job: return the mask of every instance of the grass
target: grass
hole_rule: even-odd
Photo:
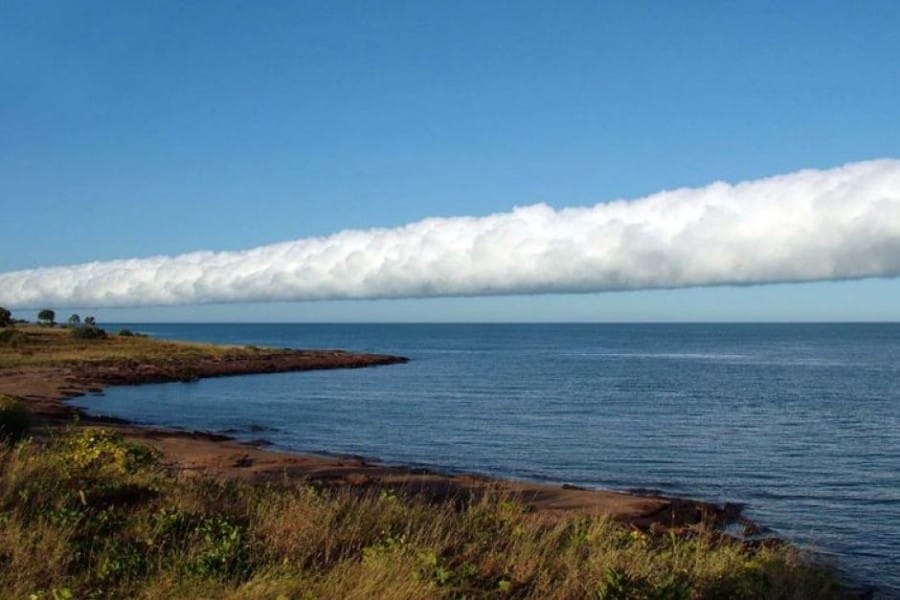
[[[601,518],[580,517],[551,523],[528,512],[524,506],[495,496],[437,505],[386,490],[319,489],[300,482],[254,484],[175,475],[164,470],[154,452],[102,429],[73,427],[60,430],[44,442],[25,441],[0,451],[0,596],[14,598],[386,598],[660,598],[841,598],[840,586],[828,570],[808,563],[789,545],[750,549],[708,531],[654,536]]]
[[[141,336],[129,335],[110,335],[103,339],[85,339],[73,337],[68,329],[21,325],[0,329],[0,369],[29,367],[75,366],[93,363],[145,364],[211,358],[222,358],[240,355],[253,355],[260,351],[244,347],[157,340]]]

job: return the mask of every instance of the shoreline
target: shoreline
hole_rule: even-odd
[[[116,417],[94,416],[66,402],[90,393],[100,393],[108,386],[190,381],[203,378],[341,368],[363,368],[408,363],[406,357],[327,350],[282,350],[174,342],[152,339],[142,339],[141,344],[173,347],[177,351],[196,347],[214,349],[221,354],[182,358],[74,361],[45,365],[26,365],[0,368],[0,393],[23,399],[43,425],[52,430],[74,423],[108,428],[160,450],[167,468],[180,474],[239,479],[253,482],[304,481],[317,485],[358,489],[392,489],[438,501],[496,493],[521,501],[540,518],[555,519],[578,514],[607,517],[646,530],[680,529],[695,526],[721,527],[737,523],[750,535],[759,529],[741,515],[739,505],[718,505],[693,499],[526,481],[467,473],[450,473],[406,465],[389,465],[361,457],[300,453],[266,448],[222,434],[138,425]],[[38,331],[47,338],[48,331]]]

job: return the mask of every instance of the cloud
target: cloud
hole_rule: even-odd
[[[556,210],[541,203],[483,217],[431,218],[396,228],[343,231],[327,237],[309,238],[233,252],[200,252],[0,273],[0,305],[19,308],[50,306],[107,307],[225,302],[494,295],[625,290],[900,276],[900,159],[854,163],[828,170],[809,170],[735,185],[719,182],[703,187],[666,191],[641,198]]]

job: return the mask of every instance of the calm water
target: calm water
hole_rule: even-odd
[[[391,462],[609,488],[647,488],[720,502],[746,502],[748,516],[782,535],[832,557],[855,577],[879,585],[885,598],[900,595],[900,324],[696,325],[165,325],[129,325],[158,337],[273,346],[335,348],[402,354],[411,358],[410,364],[370,369],[249,376],[107,390],[106,396],[78,399],[93,412],[116,415],[140,422],[235,433],[243,439],[263,438],[291,450],[359,454]]]

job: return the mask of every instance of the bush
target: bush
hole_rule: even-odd
[[[37,316],[39,323],[51,326],[55,325],[55,311],[48,309],[42,309]]]
[[[84,472],[94,470],[125,474],[134,473],[144,468],[151,467],[158,463],[158,458],[155,452],[148,447],[135,444],[127,441],[118,433],[105,429],[85,428],[70,435],[64,442],[65,451],[64,455],[66,464],[76,467]]]
[[[18,348],[27,343],[29,337],[23,332],[13,328],[6,328],[0,331],[0,346],[7,346],[13,348]]]
[[[11,312],[7,309],[3,307],[0,307],[0,327],[6,327],[12,325],[12,319]]]
[[[118,336],[123,337],[128,337],[145,338],[149,337],[148,334],[133,331],[129,329],[121,329],[117,334]]]
[[[103,339],[107,337],[106,331],[95,326],[89,326],[84,325],[77,327],[73,327],[70,334],[73,338],[82,339]]]
[[[4,441],[15,442],[23,438],[28,432],[30,426],[31,418],[30,412],[26,406],[20,401],[5,395],[0,395],[0,441]]]

